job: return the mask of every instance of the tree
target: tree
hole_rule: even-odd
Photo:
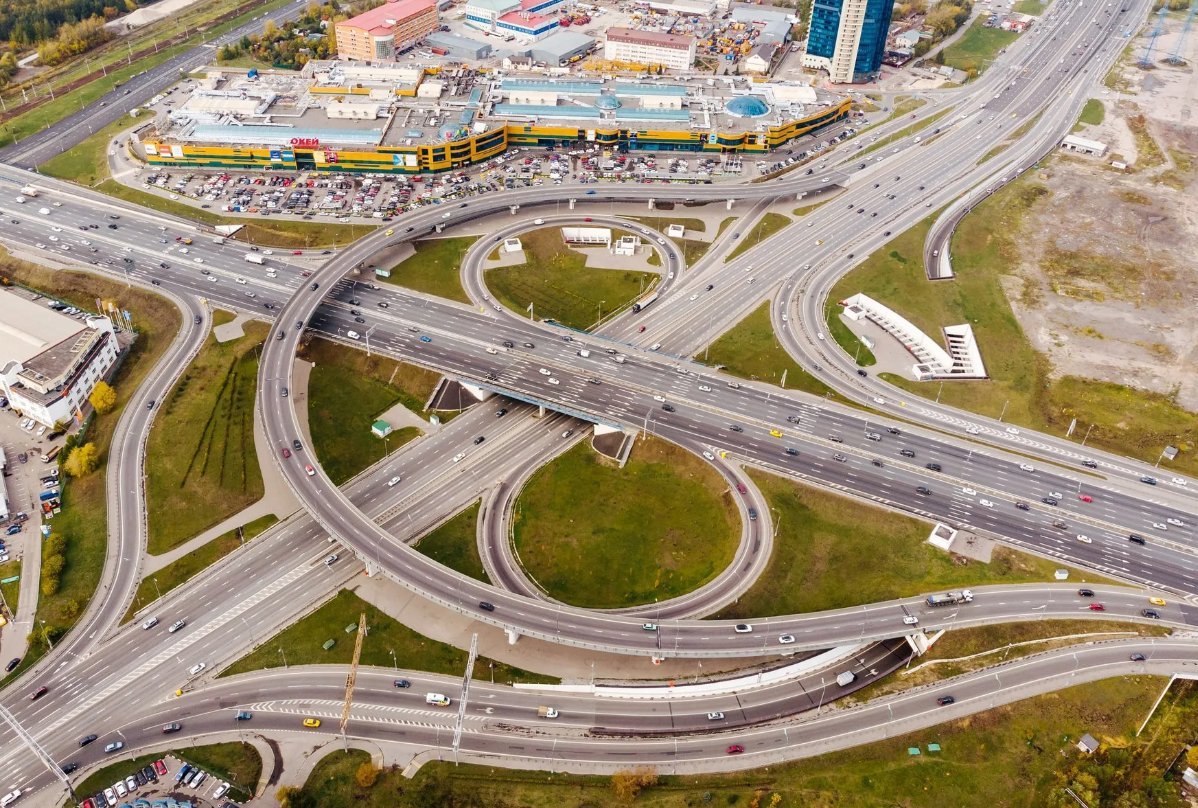
[[[64,469],[71,477],[78,478],[85,476],[95,471],[98,466],[98,450],[94,443],[90,442],[72,449],[64,464]]]
[[[366,761],[359,766],[355,772],[355,782],[360,788],[367,789],[372,787],[377,780],[380,773],[380,770],[373,766],[370,761]]]
[[[91,404],[98,414],[104,414],[112,410],[116,403],[116,391],[108,384],[101,379],[96,385],[88,399]]]
[[[653,768],[643,767],[637,769],[617,772],[612,775],[612,785],[616,798],[622,802],[632,803],[644,788],[654,785],[657,781],[657,773]]]

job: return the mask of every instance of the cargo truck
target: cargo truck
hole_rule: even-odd
[[[838,674],[836,681],[839,686],[844,687],[854,682],[856,678],[855,674],[849,671]]]
[[[265,259],[261,255],[254,253],[246,253],[243,257],[246,262],[262,265],[265,263]]]
[[[540,706],[538,709],[538,716],[542,718],[553,719],[557,718],[559,714],[555,708],[546,706]]]
[[[39,195],[39,190],[35,187],[31,185],[28,185],[20,189],[20,193],[26,197],[35,198]]]
[[[927,605],[933,607],[962,604],[972,602],[973,596],[971,590],[962,590],[945,593],[932,595],[925,600]]]

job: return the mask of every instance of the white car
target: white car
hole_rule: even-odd
[[[104,796],[109,807],[116,806],[118,802],[117,795],[112,787],[104,788]]]
[[[964,487],[961,489],[963,494],[971,496],[975,496],[978,492],[974,489],[969,487]]]
[[[702,454],[704,458],[710,461],[715,461],[715,456],[709,451],[704,451]]]
[[[128,790],[127,787],[123,781],[118,781],[112,785],[118,796],[122,798],[128,794]]]
[[[452,458],[452,463],[457,463],[462,460],[465,456],[466,452],[460,452]]]
[[[987,499],[983,498],[978,501],[979,505],[989,508],[994,508],[994,502]]]
[[[903,623],[906,625],[918,625],[919,620],[917,616],[908,614],[903,617]]]
[[[1171,525],[1180,527],[1184,526],[1184,522],[1182,520],[1175,518],[1171,517],[1167,518],[1166,522]]]
[[[548,378],[548,383],[552,385],[559,385],[560,381],[553,377]]]
[[[194,256],[193,261],[198,264],[203,264],[204,262],[203,258],[199,257],[195,257]]]
[[[784,634],[779,636],[778,640],[780,644],[791,644],[795,642],[795,637],[790,634]]]
[[[402,477],[397,475],[392,478],[388,481],[388,487],[393,487],[401,481]]]
[[[6,808],[18,800],[22,793],[21,789],[16,789],[0,798],[0,808]]]
[[[1023,463],[1019,465],[1020,470],[1027,472],[1034,472],[1035,469],[1032,465]]]
[[[357,340],[360,338],[360,334],[357,332],[350,329],[347,333],[347,337],[351,339]]]
[[[236,283],[243,285],[247,284],[247,280],[242,276],[238,276],[234,279]]]
[[[538,372],[542,375],[547,376],[552,376],[551,371],[545,368],[540,368]]]
[[[1006,432],[1011,435],[1019,435],[1020,431],[1017,428],[1012,426],[1013,427],[1007,427]]]
[[[711,387],[707,385],[701,384],[698,386],[698,390],[705,392],[711,392]]]
[[[1077,534],[1076,539],[1082,543],[1091,544],[1093,539],[1084,534]]]
[[[1167,525],[1163,523],[1155,522],[1151,524],[1154,529],[1163,531],[1167,531]]]
[[[1176,477],[1171,479],[1171,483],[1175,485],[1183,487],[1187,485],[1187,481],[1183,478]]]
[[[980,430],[977,427],[971,426],[966,428],[966,431],[968,434],[975,435],[979,434]]]
[[[654,401],[665,403],[666,399],[664,396],[658,395],[654,395],[653,398]]]
[[[874,403],[879,404],[885,404],[885,399],[881,397],[874,397],[873,399]]]
[[[689,299],[689,301],[694,301],[698,298],[697,292],[696,294],[692,294]]]
[[[58,226],[54,226],[51,228],[53,232],[57,233],[59,232],[63,232],[63,228],[62,228]]]
[[[50,242],[56,242],[59,240],[57,236],[52,235],[48,237]]]
[[[203,671],[206,667],[206,663],[200,662],[193,666],[189,670],[189,675],[196,675]]]

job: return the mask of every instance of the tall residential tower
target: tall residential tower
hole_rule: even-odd
[[[812,0],[807,52],[803,59],[804,66],[828,71],[831,82],[844,83],[866,80],[879,70],[885,53],[886,39],[891,20],[894,0]]]

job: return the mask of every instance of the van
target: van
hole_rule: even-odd
[[[587,349],[580,349],[577,355],[583,358],[588,358],[591,352]]]
[[[428,693],[426,696],[426,704],[443,707],[449,706],[451,704],[451,700],[445,695],[437,693]]]

